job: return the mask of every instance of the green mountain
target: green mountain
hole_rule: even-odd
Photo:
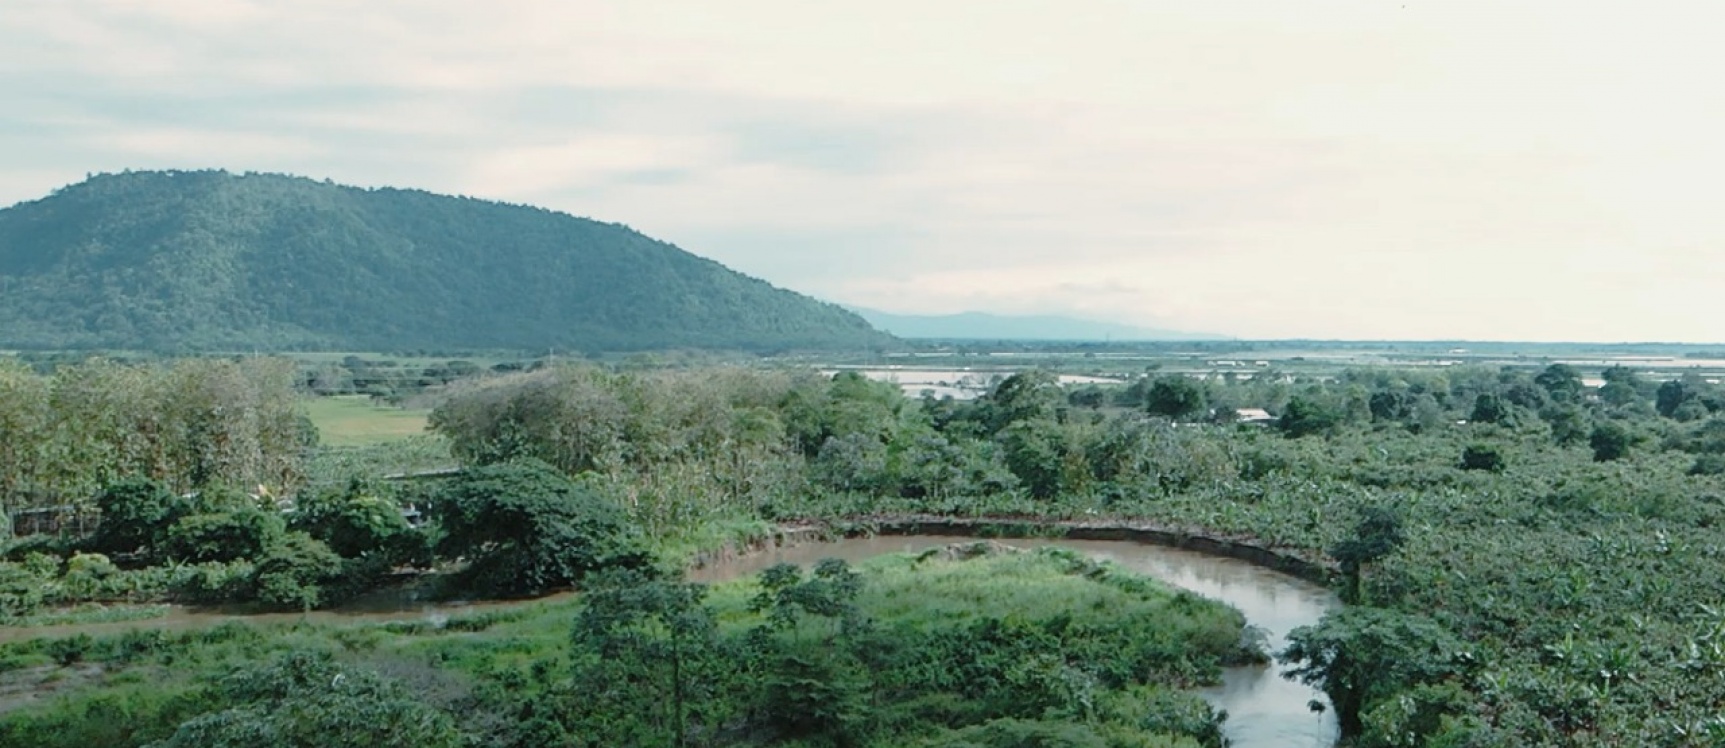
[[[624,227],[531,207],[397,189],[362,189],[290,176],[168,171],[101,175],[0,212],[0,347],[59,348],[407,350],[420,348],[634,350],[682,347],[758,350],[859,348],[889,345],[894,341],[848,310],[783,290]]]
[[[978,312],[967,312],[945,315],[917,315],[897,314],[856,307],[848,307],[876,327],[902,338],[960,340],[1091,341],[1173,341],[1227,340],[1226,336],[1140,327],[1127,324],[1052,315],[1000,315]]]

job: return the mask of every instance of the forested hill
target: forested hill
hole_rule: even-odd
[[[858,348],[893,342],[853,313],[738,273],[627,228],[536,208],[397,189],[362,189],[288,176],[199,171],[102,174],[41,199],[0,210],[0,347],[62,348],[403,350],[425,348],[632,350],[684,347],[758,350]]]

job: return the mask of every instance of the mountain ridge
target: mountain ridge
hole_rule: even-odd
[[[268,349],[393,350],[429,347],[511,349],[555,347],[589,351],[706,348],[757,350],[844,349],[890,346],[895,342],[843,308],[777,287],[623,226],[541,208],[398,188],[358,188],[297,176],[209,171],[138,171],[99,175],[0,211],[0,345],[33,348],[135,347],[149,349]]]

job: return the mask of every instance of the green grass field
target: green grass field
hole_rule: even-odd
[[[307,414],[319,430],[322,445],[331,446],[364,446],[385,443],[425,433],[429,411],[376,405],[370,398],[363,396],[316,397],[306,401]]]

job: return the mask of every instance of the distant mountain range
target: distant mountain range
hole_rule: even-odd
[[[1018,316],[973,312],[944,315],[916,315],[896,314],[858,307],[847,307],[876,327],[901,338],[971,340],[1111,341],[1200,340],[1228,340],[1227,336],[1139,327],[1126,324],[1053,315]]]
[[[398,189],[363,189],[289,176],[200,171],[148,171],[101,175],[0,211],[0,347],[186,350],[269,350],[558,349],[593,352],[678,348],[737,349],[754,351],[860,349],[898,344],[848,310],[770,285],[624,227],[537,208]]]

